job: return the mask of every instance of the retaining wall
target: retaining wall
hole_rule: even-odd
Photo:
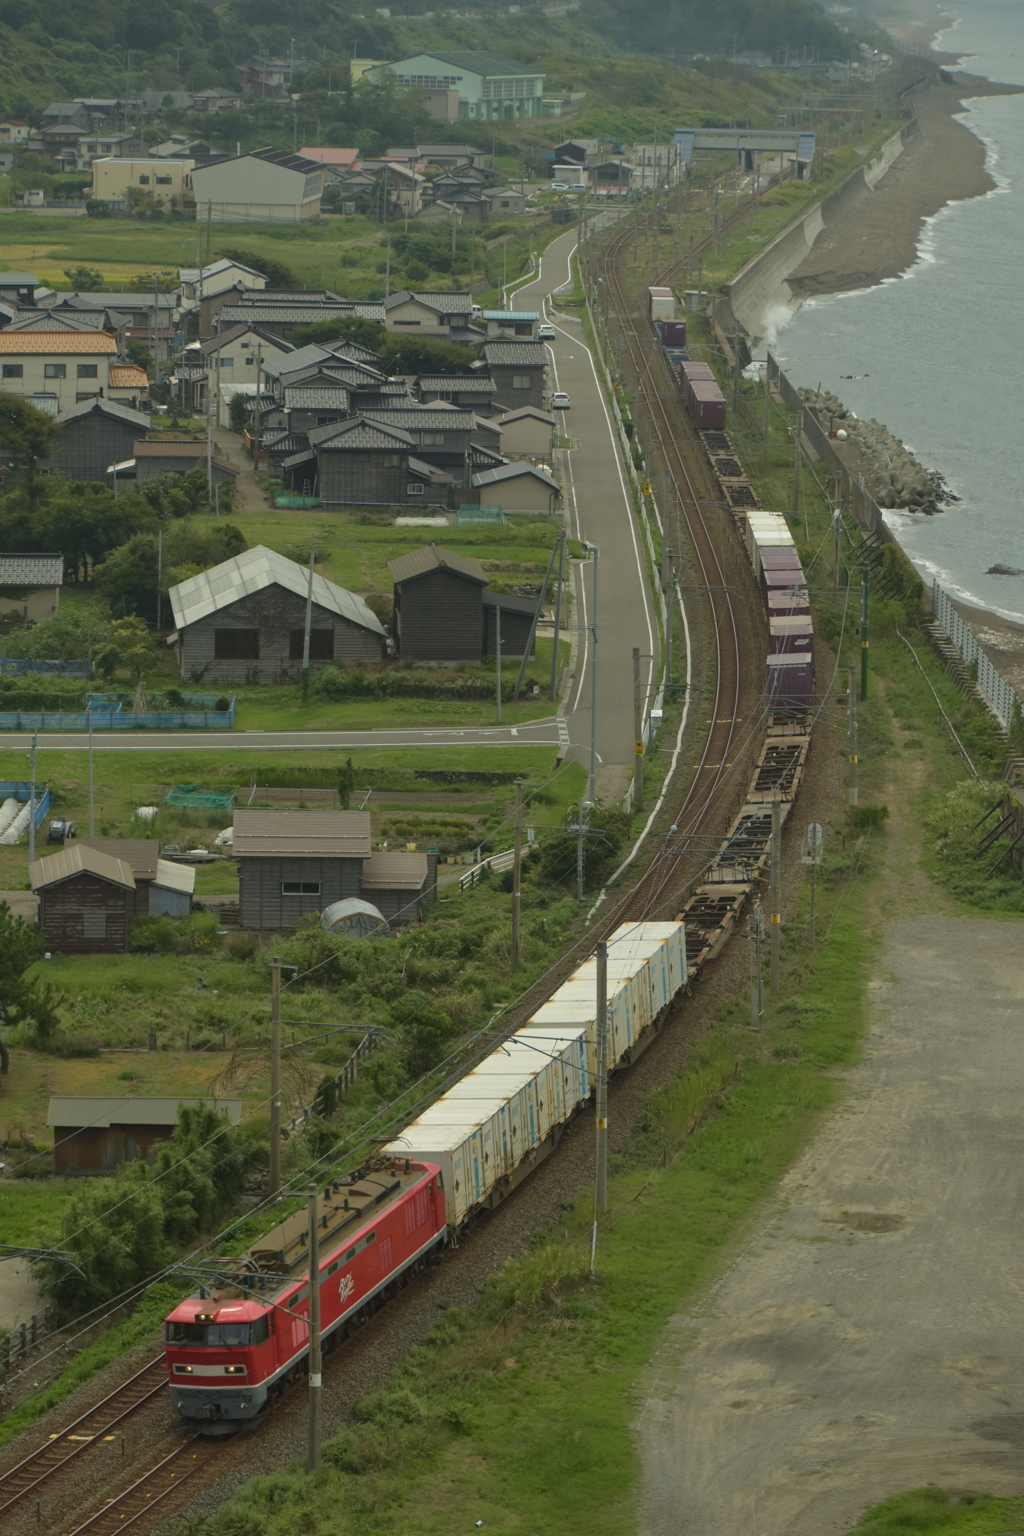
[[[809,209],[750,260],[723,290],[734,316],[754,343],[758,344],[777,327],[782,311],[792,310],[798,303],[786,281],[809,253],[819,235],[873,188],[920,130],[915,118],[886,142],[876,159],[857,169],[840,188]]]

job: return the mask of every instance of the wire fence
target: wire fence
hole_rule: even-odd
[[[56,1327],[57,1311],[56,1303],[47,1303],[42,1312],[36,1313],[7,1332],[0,1339],[0,1375],[4,1375],[12,1363],[24,1357]]]

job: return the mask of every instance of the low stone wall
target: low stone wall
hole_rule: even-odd
[[[784,316],[798,304],[786,281],[809,253],[819,235],[854,203],[869,192],[892,166],[919,129],[915,118],[886,142],[876,159],[857,169],[840,188],[807,210],[749,261],[723,290],[733,315],[755,345],[770,336]]]

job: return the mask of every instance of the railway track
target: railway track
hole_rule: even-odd
[[[166,1363],[162,1355],[150,1362],[62,1431],[17,1464],[0,1479],[0,1518],[8,1516],[15,1506],[27,1497],[40,1494],[47,1485],[73,1461],[107,1438],[132,1415],[166,1388],[167,1376]]]
[[[123,1490],[106,1501],[104,1506],[75,1527],[69,1536],[109,1536],[126,1530],[149,1515],[162,1500],[177,1491],[188,1477],[199,1471],[217,1454],[220,1442],[212,1442],[197,1434],[192,1436]]]

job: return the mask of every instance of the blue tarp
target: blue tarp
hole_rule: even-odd
[[[0,657],[0,675],[17,676],[33,673],[46,674],[54,674],[79,678],[88,678],[92,676],[92,664],[88,659],[64,661]]]

